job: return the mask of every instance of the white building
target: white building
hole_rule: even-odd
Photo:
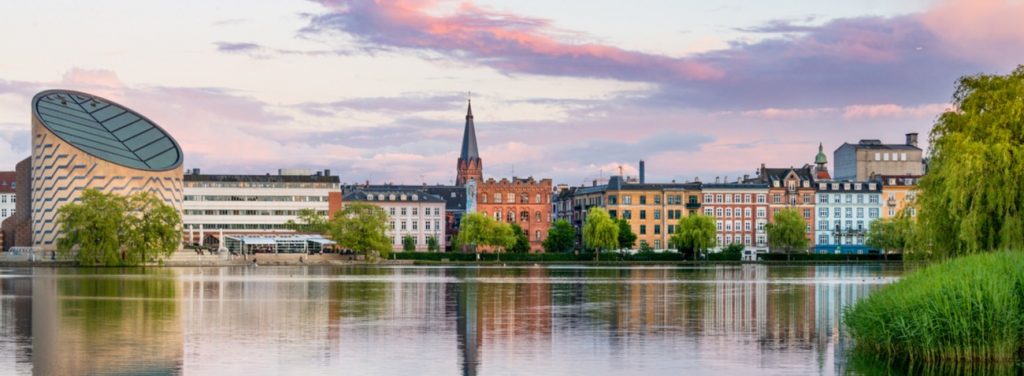
[[[344,193],[342,201],[346,204],[354,202],[360,202],[375,205],[382,208],[388,215],[388,227],[387,234],[395,251],[403,250],[403,238],[407,236],[415,237],[416,251],[428,251],[428,237],[434,237],[438,242],[439,250],[443,252],[445,248],[445,211],[446,207],[444,198],[437,195],[415,190],[399,190],[391,189],[378,191],[372,190],[356,190]]]
[[[817,253],[841,253],[864,254],[870,252],[864,241],[871,223],[881,217],[881,185],[875,182],[851,182],[823,181],[816,183],[817,215],[816,233],[817,238],[815,249]]]
[[[0,222],[16,213],[15,212],[16,199],[15,198],[15,190],[16,186],[15,177],[16,176],[14,171],[4,171],[0,173]]]
[[[326,217],[330,209],[329,198],[332,192],[340,198],[339,176],[331,176],[329,170],[312,173],[307,170],[295,171],[281,171],[276,175],[202,175],[198,168],[184,174],[183,224],[187,243],[216,243],[216,237],[221,234],[238,236],[269,235],[294,232],[283,227],[288,220],[297,220],[297,215],[301,209],[313,209]]]

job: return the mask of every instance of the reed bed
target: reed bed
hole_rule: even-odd
[[[844,321],[856,343],[857,350],[883,357],[916,363],[955,362],[1013,362],[1021,360],[1024,349],[1024,252],[1000,252],[963,257],[929,266],[911,273],[898,282],[885,287],[845,310]]]

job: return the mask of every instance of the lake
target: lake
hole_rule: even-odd
[[[278,375],[342,374],[419,375],[694,375],[753,374],[770,375],[862,373],[848,355],[852,345],[841,323],[842,309],[903,275],[903,266],[897,264],[792,266],[754,265],[595,267],[586,266],[434,267],[407,266],[176,268],[123,269],[45,268],[0,270],[0,374],[52,375],[99,374]],[[883,365],[871,364],[865,373],[877,372]]]

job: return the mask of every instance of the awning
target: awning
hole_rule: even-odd
[[[239,240],[246,245],[276,245],[275,239],[271,238],[249,237],[243,237],[239,239]]]
[[[322,245],[332,245],[337,244],[333,241],[328,239],[322,238],[309,238],[308,241]]]

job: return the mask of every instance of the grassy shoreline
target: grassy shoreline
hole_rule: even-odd
[[[965,257],[928,266],[909,274],[899,281],[876,292],[846,310],[844,321],[856,343],[856,351],[881,357],[914,363],[963,362],[980,362],[1009,363],[1021,361],[1024,354],[1024,252],[999,252]]]

